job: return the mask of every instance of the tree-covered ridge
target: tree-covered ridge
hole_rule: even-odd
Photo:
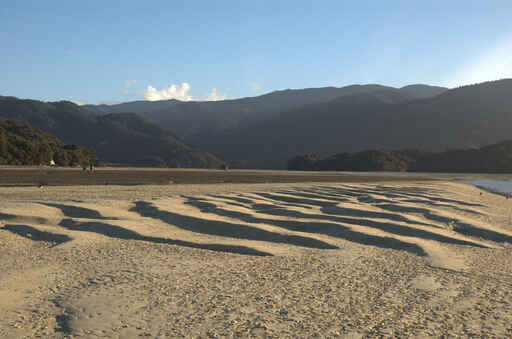
[[[0,164],[7,165],[50,165],[53,161],[56,165],[63,166],[87,166],[90,164],[97,165],[99,161],[94,151],[89,150],[75,145],[67,145],[54,136],[44,133],[38,129],[27,124],[15,122],[7,119],[0,118]]]
[[[297,170],[338,171],[394,171],[472,173],[501,173],[512,172],[512,139],[478,149],[452,150],[441,152],[433,152],[421,150],[401,150],[397,151],[381,150],[370,150],[352,153],[344,153],[326,157],[321,157],[310,154],[296,156],[288,161],[288,170]]]
[[[82,107],[68,101],[50,102],[45,102],[7,97],[0,97],[0,117],[25,123],[38,127],[45,132],[53,134],[65,142],[80,145],[95,150],[99,157],[106,163],[133,166],[170,167],[219,168],[224,162],[215,156],[205,151],[188,146],[168,131],[133,113],[115,113],[99,116]]]
[[[230,161],[237,160],[247,160],[251,167],[268,168],[286,167],[286,160],[298,154],[314,153],[325,156],[342,152],[358,152],[371,149],[398,149],[411,148],[441,151],[448,149],[462,149],[477,148],[509,139],[512,126],[512,78],[448,90],[437,96],[412,100],[400,90],[392,89],[350,95],[326,102],[303,106],[280,114],[261,123],[231,131],[207,139],[209,150]],[[199,142],[194,142],[200,147],[204,145]]]
[[[325,103],[339,98],[357,94],[379,92],[385,90],[392,90],[400,93],[409,100],[434,96],[443,93],[447,88],[424,85],[411,85],[399,89],[387,86],[373,84],[371,85],[351,85],[339,88],[333,87],[280,90],[259,96],[219,101],[197,101],[185,102],[173,99],[158,101],[140,101],[130,102],[113,105],[87,105],[82,107],[99,114],[130,112],[140,114],[154,123],[170,131],[189,143],[195,144],[205,149],[209,149],[211,139],[217,137],[217,135],[242,128],[249,128],[254,125],[279,116],[280,113],[306,105]]]

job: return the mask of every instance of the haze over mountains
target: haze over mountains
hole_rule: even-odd
[[[422,85],[413,85],[404,87],[400,89],[379,85],[351,85],[339,88],[334,87],[316,88],[275,91],[261,96],[244,98],[232,100],[197,102],[185,102],[173,99],[160,101],[138,101],[123,103],[115,105],[85,105],[84,107],[99,114],[130,112],[137,113],[142,115],[158,125],[168,129],[181,138],[195,140],[238,128],[247,127],[272,118],[283,112],[309,104],[323,103],[343,97],[358,94],[379,92],[386,90],[396,90],[409,99],[423,98],[437,95],[448,89],[441,87]]]
[[[102,107],[113,111],[131,109],[183,138],[185,142],[214,153],[238,166],[266,168],[284,168],[287,160],[296,155],[313,153],[324,156],[345,152],[354,152],[370,149],[392,149],[419,148],[434,151],[441,151],[454,148],[471,148],[484,146],[508,139],[512,120],[512,80],[506,79],[452,89],[423,85],[413,85],[399,88],[377,85],[355,85],[339,88],[330,87],[313,89],[278,91],[258,97],[218,102],[180,102],[176,101],[138,102]]]
[[[296,155],[314,153],[321,156],[372,149],[399,149],[416,148],[438,151],[454,148],[476,148],[509,139],[512,125],[512,79],[507,79],[452,89],[425,85],[414,85],[398,88],[379,85],[355,85],[339,88],[333,87],[279,91],[256,97],[212,102],[182,102],[177,100],[132,102],[115,105],[94,105],[78,106],[68,102],[48,103],[10,98],[0,98],[0,116],[31,123],[69,143],[75,143],[96,149],[99,156],[107,161],[135,165],[150,165],[192,167],[218,167],[223,159],[238,167],[285,168],[287,160]],[[177,154],[187,161],[173,162]]]

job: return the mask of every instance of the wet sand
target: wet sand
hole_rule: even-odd
[[[387,181],[391,178],[398,181],[415,179],[427,180],[427,175],[412,173],[378,173],[322,172],[266,170],[234,170],[188,169],[114,167],[99,167],[91,171],[84,171],[80,168],[58,167],[0,166],[0,187],[39,186],[64,186],[87,185],[153,185],[196,184],[271,183],[330,182],[354,182],[369,181],[374,182]]]
[[[405,182],[250,184],[188,184],[129,186],[0,187],[0,328],[0,337],[111,337],[128,338],[140,336],[155,337],[337,337],[482,336],[509,337],[512,332],[512,200],[463,184],[444,181],[410,181]]]

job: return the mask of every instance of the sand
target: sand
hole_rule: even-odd
[[[0,187],[0,337],[11,338],[139,337],[263,337],[286,338],[309,337],[386,337],[473,336],[512,337],[512,200],[458,182],[411,182],[369,183],[251,184],[127,186]]]

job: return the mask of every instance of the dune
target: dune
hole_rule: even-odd
[[[441,181],[353,183],[186,185],[27,187],[0,187],[0,315],[0,337],[188,337],[381,337],[476,336],[505,337],[512,335],[512,201],[466,184]]]

